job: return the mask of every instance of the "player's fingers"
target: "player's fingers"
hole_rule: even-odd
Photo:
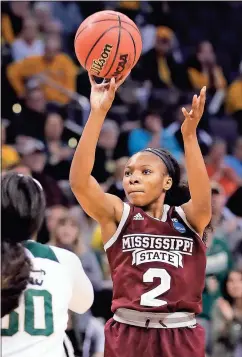
[[[106,84],[110,83],[110,79],[104,78],[102,84]]]
[[[91,84],[91,86],[95,86],[97,84],[94,79],[94,75],[93,77],[90,72],[88,72],[89,80]]]
[[[199,110],[203,111],[206,99],[206,87],[204,86],[201,90],[200,94],[199,109]]]
[[[199,105],[199,97],[196,95],[195,94],[193,104],[192,106],[193,116],[197,117],[196,116],[198,115]]]
[[[109,90],[111,93],[115,92],[116,88],[115,78],[113,77],[112,77],[109,84]]]
[[[194,112],[197,108],[198,104],[198,100],[197,95],[195,95],[193,96],[192,105],[192,109]]]
[[[183,107],[182,110],[182,112],[186,119],[189,119],[190,117],[190,116],[186,109]]]

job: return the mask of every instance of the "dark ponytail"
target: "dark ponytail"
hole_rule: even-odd
[[[1,248],[2,270],[1,293],[2,297],[1,304],[1,318],[19,306],[20,295],[27,286],[31,269],[31,261],[27,256],[24,247],[21,242],[31,238],[39,229],[43,220],[45,208],[45,196],[40,184],[31,177],[21,175],[14,173],[8,173],[1,180],[1,200],[2,222],[2,244]]]
[[[8,242],[3,241],[1,246],[2,268],[1,295],[1,318],[13,310],[18,307],[19,299],[20,295],[27,285],[31,269],[31,264],[30,260],[26,256],[25,251],[21,243],[12,244]]]
[[[173,183],[171,188],[166,192],[165,199],[164,203],[170,206],[180,206],[189,201],[191,197],[188,185],[186,182],[181,182],[181,171],[180,166],[177,160],[172,156],[170,152],[164,149],[160,148],[156,149],[150,148],[142,151],[148,151],[160,157],[161,160],[163,161],[167,168],[168,173],[171,177]],[[203,241],[206,242],[207,238],[208,231],[212,230],[211,221],[205,229],[203,236]]]

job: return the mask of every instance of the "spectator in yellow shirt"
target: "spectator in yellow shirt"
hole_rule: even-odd
[[[8,44],[12,44],[13,42],[20,33],[22,29],[23,23],[25,19],[30,16],[30,1],[13,1],[9,2],[1,2],[1,20],[2,38],[3,42]]]
[[[224,75],[221,67],[217,63],[216,55],[213,48],[212,44],[208,41],[202,41],[198,46],[197,52],[195,57],[191,59],[188,63],[188,72],[190,81],[193,88],[194,89],[198,90],[205,86],[209,89],[214,91],[225,88],[227,86],[227,82]]]
[[[226,112],[229,114],[233,114],[239,111],[242,111],[242,73],[241,76],[232,82],[228,89],[227,95],[226,98]]]
[[[96,251],[103,252],[103,247],[102,238],[101,227],[98,225],[97,225],[93,233],[91,241],[91,245],[92,249]]]
[[[20,158],[18,152],[11,146],[6,144],[6,128],[9,124],[9,121],[5,119],[2,119],[1,132],[1,151],[2,155],[1,156],[1,160],[2,170],[6,170],[7,169],[13,165],[17,164],[20,160]]]
[[[242,63],[241,61],[240,68],[240,75],[232,82],[228,88],[227,94],[225,100],[225,109],[227,113],[228,114],[233,116],[233,118],[237,121],[239,134],[242,135]]]
[[[173,30],[165,26],[159,26],[156,30],[156,34],[155,47],[151,49],[143,55],[132,73],[132,78],[141,81],[149,80],[155,89],[171,89],[178,88],[184,90],[188,89],[190,86],[186,69],[183,64],[178,62],[173,53],[173,45],[175,38],[175,34]]]
[[[7,77],[19,97],[25,97],[25,81],[33,77],[37,77],[39,80],[46,97],[47,101],[56,102],[60,104],[68,104],[71,99],[71,93],[76,92],[76,83],[77,67],[71,59],[67,55],[60,51],[61,47],[61,39],[57,36],[50,36],[46,39],[45,48],[45,52],[43,56],[33,56],[11,64],[7,68]]]

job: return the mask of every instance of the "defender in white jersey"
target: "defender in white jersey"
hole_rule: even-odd
[[[37,232],[43,220],[45,205],[44,193],[39,183],[30,177],[10,173],[2,178],[2,291],[1,314],[2,353],[3,357],[54,357],[73,356],[73,352],[65,334],[68,317],[68,309],[78,313],[83,313],[89,309],[93,301],[93,289],[90,281],[84,272],[79,258],[73,253],[59,248],[43,245],[32,240],[24,240]]]

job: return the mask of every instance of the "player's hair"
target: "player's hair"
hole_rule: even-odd
[[[186,182],[181,182],[181,171],[180,166],[177,160],[172,156],[170,152],[164,149],[160,148],[148,148],[141,151],[146,152],[150,152],[154,154],[160,158],[163,162],[167,168],[167,172],[172,179],[172,185],[170,189],[166,193],[164,203],[170,206],[180,206],[185,203],[189,201],[191,197],[189,187]],[[205,229],[203,236],[203,241],[206,242],[207,236],[208,231],[212,229],[211,221]]]
[[[20,295],[27,286],[31,269],[31,264],[30,260],[27,256],[22,242],[32,237],[39,229],[43,221],[45,208],[45,196],[42,188],[39,182],[35,180],[30,176],[26,176],[15,173],[7,173],[1,180],[1,200],[2,222],[2,236],[1,257],[2,261],[1,306],[1,318],[18,307]]]

